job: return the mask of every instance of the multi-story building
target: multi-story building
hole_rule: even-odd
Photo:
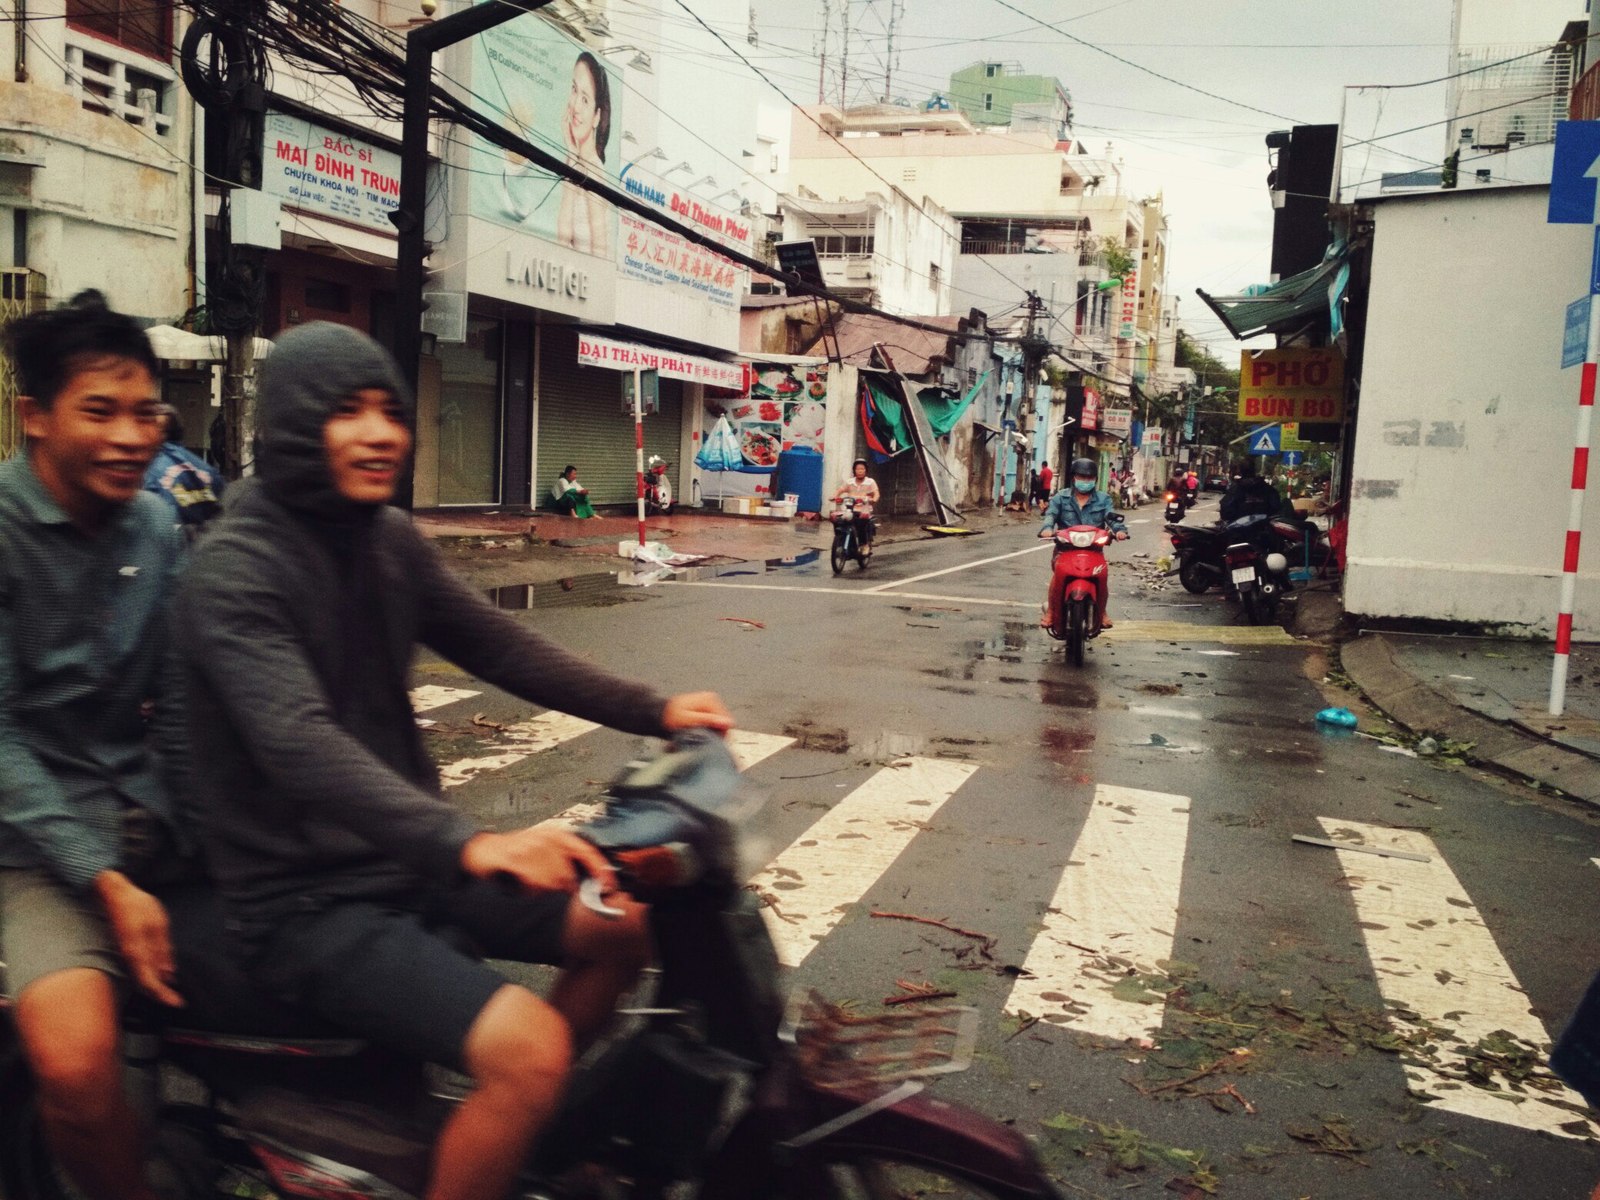
[[[0,56],[12,65],[9,79],[0,81],[0,320],[92,287],[103,291],[114,306],[154,322],[177,322],[196,302],[192,239],[200,180],[192,165],[197,156],[195,129],[172,63],[174,39],[183,18],[168,4],[52,0],[0,24]],[[0,367],[0,455],[19,445],[8,372]]]
[[[1070,94],[1056,77],[1025,73],[1020,64],[1011,62],[981,61],[952,73],[947,96],[949,101],[976,126],[1004,127],[1019,132],[1044,132],[1059,143],[1072,139],[1072,103]]]
[[[906,315],[944,314],[950,312],[950,282],[961,230],[957,222],[929,199],[915,205],[902,193],[869,192],[860,200],[825,201],[802,186],[798,194],[785,194],[780,201],[784,240],[809,239],[814,242],[827,286],[844,296],[869,303],[888,312]]]

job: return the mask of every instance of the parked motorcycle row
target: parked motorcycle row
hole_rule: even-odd
[[[1308,521],[1284,516],[1250,516],[1228,523],[1217,522],[1207,525],[1182,525],[1182,511],[1175,520],[1169,503],[1167,530],[1174,550],[1174,571],[1185,590],[1198,596],[1218,587],[1251,624],[1275,623],[1282,598],[1310,574],[1322,571],[1331,553],[1324,532]]]

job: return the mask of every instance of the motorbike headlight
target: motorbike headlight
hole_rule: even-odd
[[[1089,548],[1094,544],[1095,536],[1092,532],[1080,531],[1075,531],[1069,534],[1069,542],[1076,548]]]
[[[1282,554],[1275,551],[1266,556],[1266,565],[1271,572],[1280,573],[1286,570],[1288,566],[1288,559]]]

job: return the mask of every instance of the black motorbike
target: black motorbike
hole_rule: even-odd
[[[975,1009],[936,1004],[875,1014],[833,1005],[812,993],[785,1004],[778,958],[755,896],[742,885],[739,827],[758,807],[741,792],[735,760],[717,735],[691,730],[649,763],[635,764],[609,789],[603,815],[579,830],[606,853],[628,891],[649,904],[658,971],[649,1005],[620,1012],[630,1023],[574,1073],[561,1110],[540,1140],[515,1193],[524,1200],[819,1200],[959,1194],[1006,1200],[1062,1200],[1023,1134],[971,1110],[921,1095],[929,1079],[969,1064],[978,1029]],[[142,1051],[147,1096],[156,1103],[155,1163],[164,1190],[195,1199],[266,1195],[303,1200],[413,1200],[426,1188],[432,1142],[465,1082],[401,1059],[264,998],[218,955],[191,955],[183,947],[224,933],[174,905],[181,984],[190,1006],[180,1012],[132,1014],[129,1045]],[[52,1162],[41,1133],[32,1084],[6,1006],[0,1004],[0,1191],[10,1200],[63,1200],[76,1194]],[[602,915],[609,910],[590,880],[579,895]]]
[[[856,500],[847,497],[839,501],[840,507],[831,514],[833,529],[833,540],[830,552],[830,564],[835,575],[842,573],[847,563],[854,557],[861,570],[866,570],[870,561],[871,519],[855,512]]]
[[[1162,494],[1165,505],[1165,518],[1167,522],[1174,523],[1181,522],[1189,506],[1186,489],[1175,487],[1170,487]]]
[[[1174,548],[1175,571],[1184,590],[1198,595],[1223,582],[1227,571],[1224,554],[1231,536],[1221,522],[1193,527],[1169,522],[1165,527]]]

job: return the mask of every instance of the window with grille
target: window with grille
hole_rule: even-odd
[[[172,130],[175,108],[176,79],[171,69],[123,47],[69,27],[65,40],[65,84],[86,110],[112,116],[164,136]]]
[[[66,17],[69,27],[78,29],[163,62],[171,58],[171,5],[152,3],[148,0],[66,0]]]

